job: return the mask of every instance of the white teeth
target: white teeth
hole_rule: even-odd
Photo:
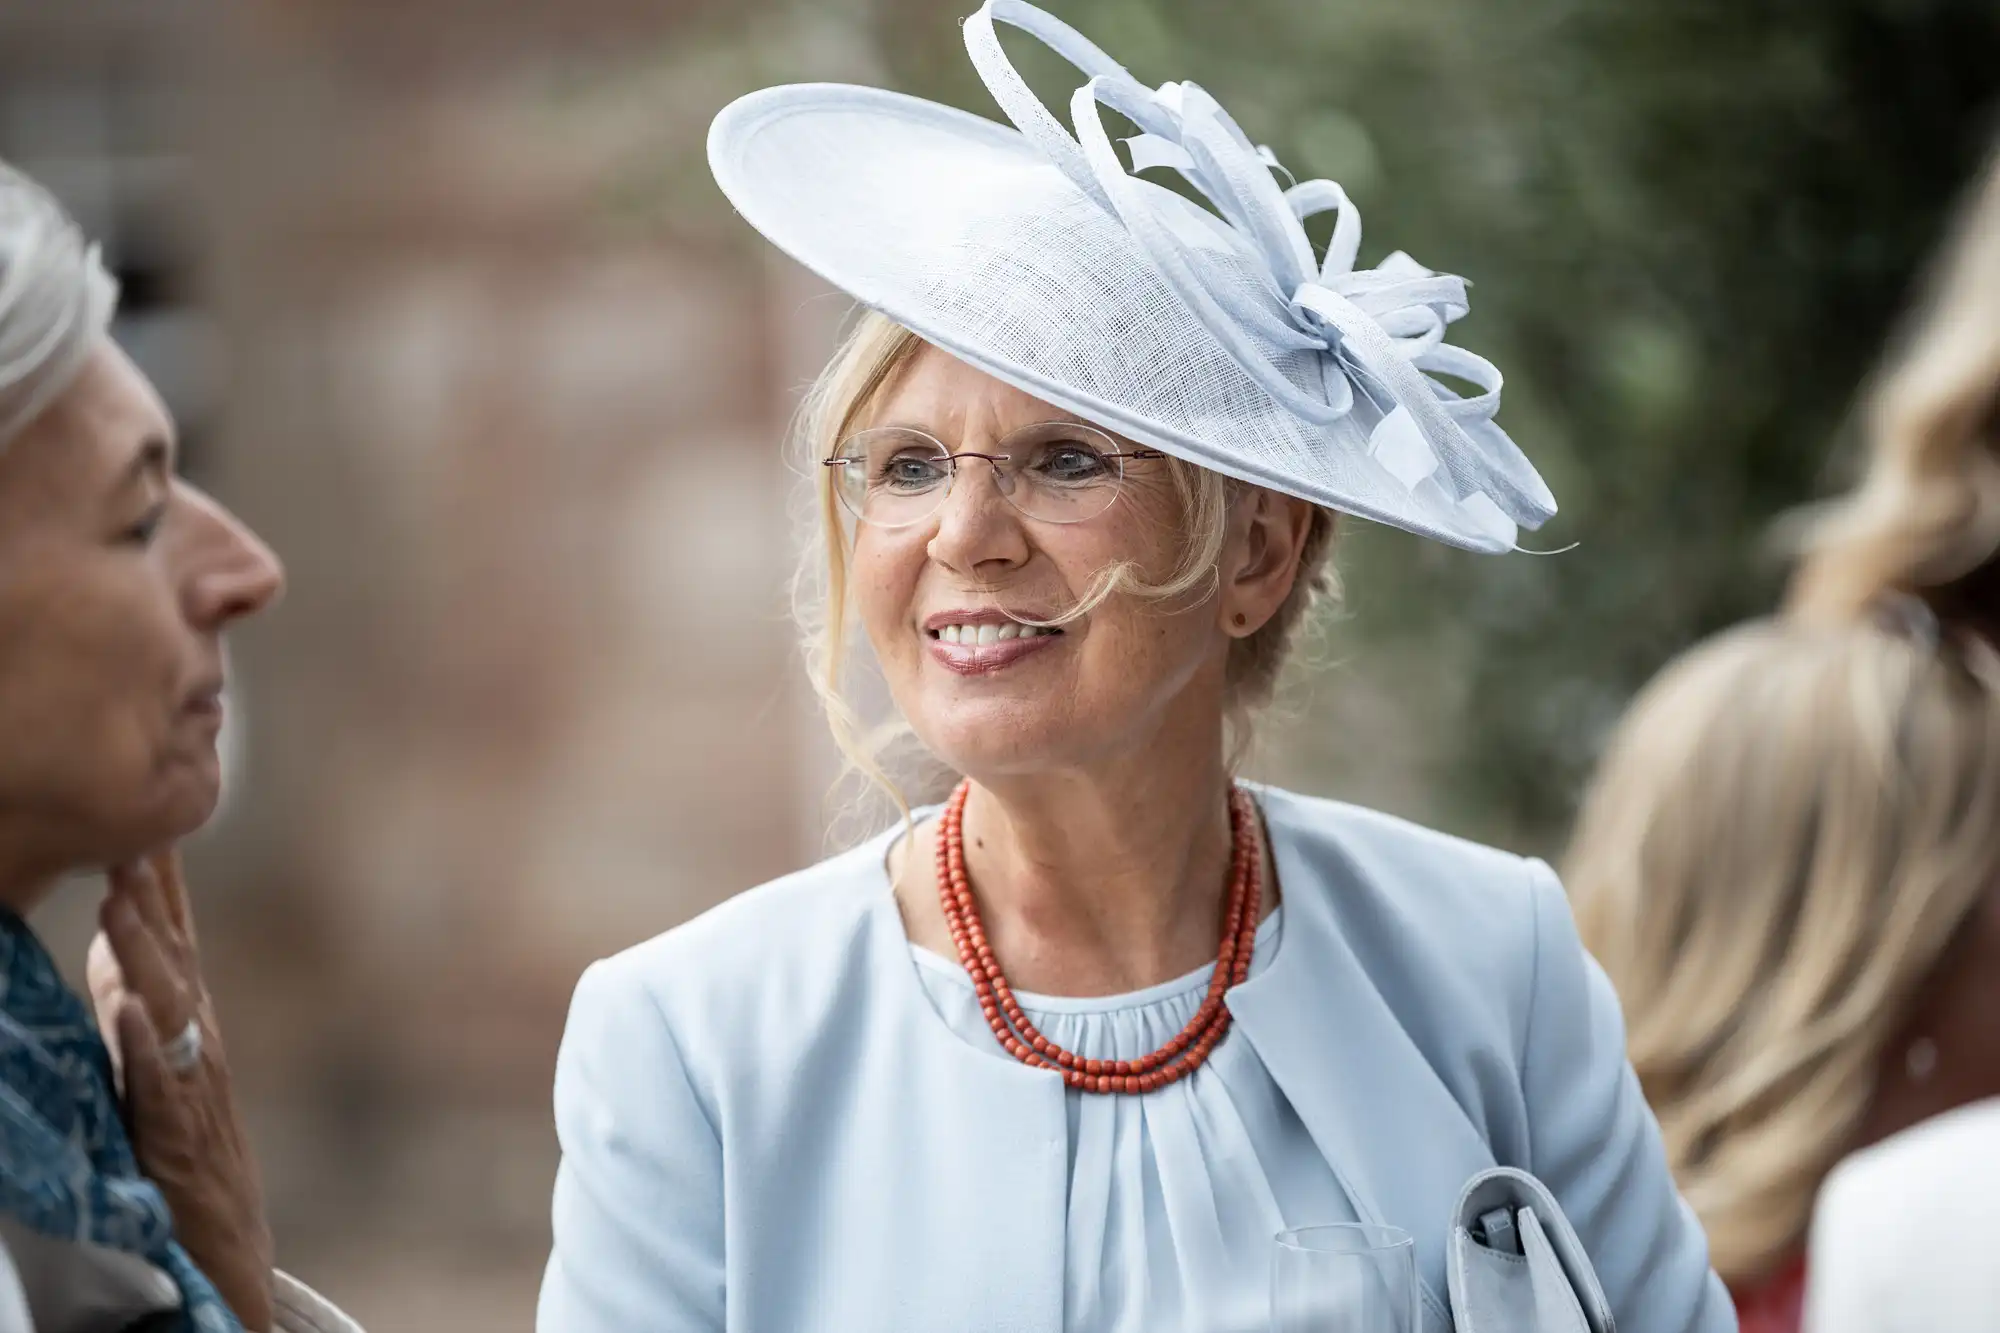
[[[947,624],[938,628],[935,635],[940,642],[968,646],[984,646],[1019,638],[1041,637],[1058,633],[1057,629],[1033,626],[1011,621],[1003,624],[986,623],[978,625]]]

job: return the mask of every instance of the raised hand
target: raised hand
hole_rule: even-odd
[[[134,1147],[143,1172],[160,1187],[172,1211],[177,1238],[249,1331],[273,1328],[272,1240],[264,1212],[260,1178],[235,1098],[220,1033],[200,969],[194,925],[177,853],[168,851],[108,873],[109,891],[100,911],[101,931],[91,945],[87,978],[100,1028],[118,1066]]]

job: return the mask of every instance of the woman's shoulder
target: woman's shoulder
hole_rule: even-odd
[[[1287,938],[1297,933],[1314,948],[1351,956],[1420,1045],[1440,1061],[1458,1047],[1477,1046],[1518,1053],[1524,1046],[1538,975],[1553,953],[1582,957],[1559,882],[1546,864],[1361,807],[1269,789],[1262,794],[1287,912]]]
[[[2000,1224],[2000,1097],[1964,1106],[1931,1118],[1846,1157],[1829,1175],[1818,1200],[1818,1225],[1838,1230],[1849,1227],[1865,1234],[1891,1217],[1916,1226],[1941,1222],[1954,1205],[1967,1214],[1960,1223],[1971,1226],[1973,1213],[1979,1214],[1979,1234],[1988,1235]]]
[[[1811,1326],[1835,1333],[1896,1327],[1924,1328],[1939,1333],[1991,1328],[2000,1297],[2000,1278],[1990,1261],[1991,1237],[2000,1225],[2000,1098],[1944,1113],[1851,1155],[1831,1172],[1817,1199],[1809,1242],[1807,1312]]]
[[[1287,852],[1295,873],[1303,872],[1307,882],[1287,890],[1313,892],[1329,898],[1338,911],[1367,911],[1390,907],[1403,918],[1426,917],[1475,933],[1499,920],[1516,920],[1535,909],[1538,896],[1559,887],[1552,871],[1540,861],[1439,831],[1389,814],[1333,800],[1307,796],[1277,788],[1261,788],[1260,795],[1275,845]]]
[[[881,913],[894,910],[882,864],[893,830],[814,865],[739,893],[687,922],[592,964],[579,984],[576,1010],[593,1003],[644,1004],[676,1027],[718,1035],[768,1027],[814,1012],[870,971],[856,963],[881,943]]]

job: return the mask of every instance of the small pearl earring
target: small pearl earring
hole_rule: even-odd
[[[1935,1072],[1938,1063],[1939,1053],[1935,1042],[1928,1038],[1920,1038],[1911,1043],[1906,1052],[1905,1062],[1907,1075],[1914,1082],[1922,1083],[1930,1079]]]

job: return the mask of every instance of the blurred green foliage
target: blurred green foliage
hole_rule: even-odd
[[[1491,357],[1508,375],[1501,420],[1545,472],[1563,511],[1526,545],[1566,554],[1477,558],[1357,522],[1343,544],[1346,609],[1291,684],[1292,713],[1271,728],[1262,771],[1528,850],[1555,848],[1602,739],[1636,686],[1695,638],[1772,606],[1785,572],[1772,521],[1848,480],[1855,396],[2000,125],[2000,0],[1042,0],[1149,83],[1192,78],[1300,176],[1339,179],[1365,216],[1364,265],[1395,249],[1474,280],[1472,310],[1453,340]],[[594,117],[645,107],[658,132],[633,137],[606,221],[764,250],[713,190],[693,128],[736,93],[775,82],[827,78],[882,84],[998,116],[964,54],[958,23],[977,0],[764,0],[739,7],[698,5],[667,54],[640,58],[646,77],[607,84],[602,67],[551,104]],[[1003,35],[1030,81],[1065,118],[1075,73],[1025,37]]]
[[[1454,339],[1493,358],[1509,376],[1501,419],[1542,468],[1564,509],[1528,546],[1579,546],[1563,556],[1477,558],[1358,524],[1343,553],[1350,615],[1331,632],[1336,651],[1387,679],[1367,706],[1406,715],[1365,735],[1424,736],[1410,811],[1478,835],[1545,850],[1561,833],[1598,744],[1632,690],[1674,652],[1705,633],[1771,606],[1784,570],[1769,538],[1773,517],[1837,486],[1853,397],[1990,140],[2000,86],[2000,2],[1985,0],[1049,0],[1146,83],[1189,78],[1209,89],[1298,175],[1340,179],[1365,216],[1364,265],[1395,249],[1475,280],[1472,313]],[[880,0],[871,13],[892,86],[997,115],[964,57],[957,25],[963,6],[931,0]],[[1386,760],[1339,718],[1339,681],[1312,689],[1282,741],[1294,763],[1336,790]],[[1026,74],[1060,112],[1078,79],[1027,39],[1009,42]]]

